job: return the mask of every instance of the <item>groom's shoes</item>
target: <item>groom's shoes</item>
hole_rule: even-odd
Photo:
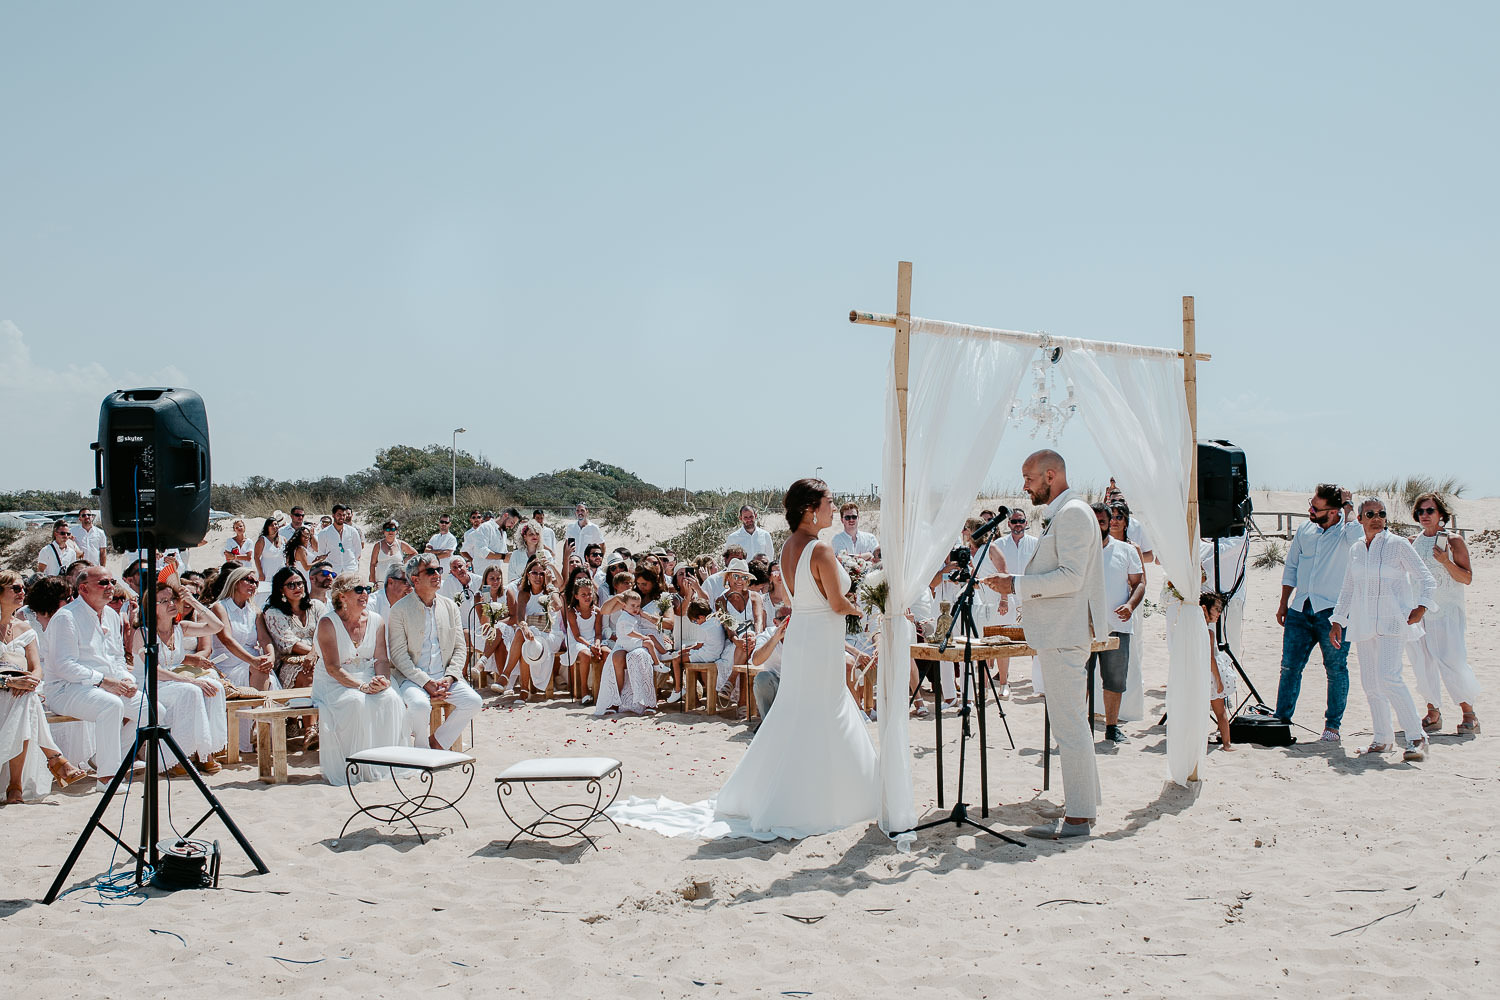
[[[1064,819],[1058,819],[1053,821],[1028,828],[1024,831],[1024,835],[1032,839],[1047,840],[1055,840],[1077,838],[1086,838],[1091,836],[1092,821],[1074,824],[1068,822]]]

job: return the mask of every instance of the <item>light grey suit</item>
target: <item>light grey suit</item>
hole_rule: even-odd
[[[1015,591],[1023,600],[1025,638],[1037,651],[1053,733],[1059,745],[1067,817],[1095,819],[1101,794],[1086,703],[1086,667],[1093,635],[1108,636],[1109,626],[1104,597],[1099,524],[1089,504],[1067,491],[1049,506],[1050,519],[1024,572],[1015,577]]]

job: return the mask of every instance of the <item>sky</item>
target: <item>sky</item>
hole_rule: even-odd
[[[523,477],[601,458],[661,485],[698,488],[779,486],[818,469],[838,492],[860,492],[879,480],[890,329],[849,325],[849,309],[894,312],[897,261],[914,262],[913,313],[951,321],[1151,345],[1180,345],[1181,296],[1194,295],[1201,351],[1199,433],[1244,447],[1252,485],[1297,489],[1325,479],[1356,484],[1418,473],[1458,476],[1471,496],[1500,495],[1492,432],[1499,410],[1482,374],[1496,362],[1497,184],[1500,6],[1475,3],[1068,4],[330,4],[3,4],[0,16],[0,417],[11,430],[0,489],[91,487],[99,401],[113,388],[164,383],[197,389],[209,408],[215,481],[343,475],[369,466],[380,446],[451,442]],[[1077,420],[1061,440],[1080,480],[1109,474]],[[986,481],[1012,486],[1031,440],[1012,433]]]

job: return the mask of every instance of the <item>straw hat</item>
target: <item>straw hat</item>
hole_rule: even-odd
[[[747,561],[741,558],[737,558],[730,561],[724,572],[724,576],[739,575],[749,578],[753,578],[753,574],[750,572]]]

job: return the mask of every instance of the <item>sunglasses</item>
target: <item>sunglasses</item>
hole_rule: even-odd
[[[373,587],[366,585],[361,585],[351,588],[350,592],[357,595],[367,595],[373,592]]]
[[[422,572],[423,575],[440,576],[444,573],[442,567],[427,567]]]
[[[844,515],[841,520],[848,521],[858,521],[858,515]]]
[[[25,587],[21,584],[18,583],[9,585],[9,589],[14,593],[20,595],[25,593]]]
[[[1418,516],[1421,516],[1439,513],[1436,507],[1429,506],[1416,509],[1414,513]]]
[[[126,598],[122,596],[112,596],[107,603],[113,605],[120,605],[125,603]]]
[[[1361,516],[1367,519],[1385,519],[1387,515],[1386,510],[1372,510],[1361,513]]]
[[[1110,513],[1110,520],[1115,521],[1124,521],[1128,520],[1126,515],[1119,513]]]
[[[113,588],[117,582],[113,578],[106,578],[93,581],[94,585],[101,587],[106,587]]]
[[[299,579],[295,579],[286,581],[283,589],[305,589],[305,583]]]

